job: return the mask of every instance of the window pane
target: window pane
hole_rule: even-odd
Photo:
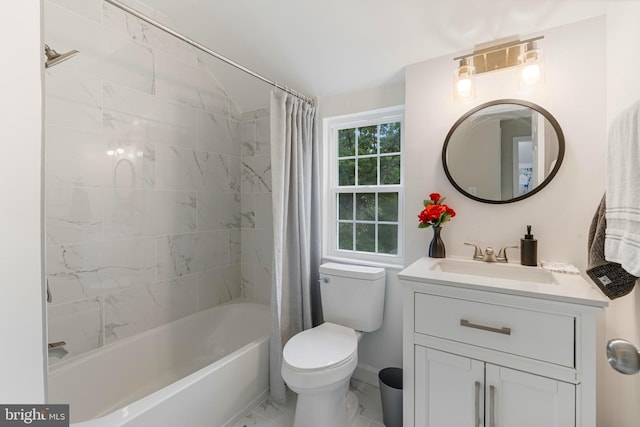
[[[377,125],[359,128],[358,129],[359,133],[358,142],[358,154],[362,155],[371,154],[377,154]]]
[[[375,252],[375,224],[366,224],[356,223],[356,250],[366,252]]]
[[[346,160],[339,160],[339,186],[355,185],[355,159],[350,159]]]
[[[378,227],[378,252],[388,254],[397,254],[398,250],[398,226],[394,225],[380,224]]]
[[[385,156],[380,158],[380,185],[391,184],[400,184],[400,156]]]
[[[355,128],[350,129],[343,129],[338,131],[338,156],[341,157],[351,156],[355,156]]]
[[[358,185],[377,185],[377,157],[370,158],[362,158],[358,159]]]
[[[356,220],[367,221],[375,221],[375,193],[356,193]]]
[[[353,193],[342,193],[338,195],[339,214],[338,218],[342,220],[353,220]]]
[[[353,250],[353,223],[339,223],[338,236],[338,249]]]
[[[391,153],[400,152],[400,122],[395,123],[381,124],[380,127],[380,153]]]
[[[335,233],[332,239],[333,251],[388,255],[397,255],[400,251],[399,244],[400,238],[398,234],[401,228],[400,197],[402,151],[402,119],[387,118],[387,123],[380,123],[379,116],[371,115],[357,125],[351,125],[346,129],[337,129],[333,126],[340,126],[339,122],[331,123],[332,135],[335,153],[332,161],[337,170],[337,176],[331,177],[332,194],[337,205],[331,216]]]
[[[398,221],[398,193],[378,193],[378,221]]]

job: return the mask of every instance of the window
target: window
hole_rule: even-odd
[[[325,127],[329,137],[330,153],[329,157],[331,210],[326,224],[331,231],[329,253],[338,256],[355,255],[380,259],[399,258],[401,254],[401,227],[402,187],[403,109],[395,109],[330,119]]]

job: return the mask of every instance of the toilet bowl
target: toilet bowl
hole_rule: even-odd
[[[298,395],[294,423],[294,427],[347,427],[353,419],[357,405],[357,398],[351,396],[347,399],[349,380],[357,365],[357,349],[358,335],[353,329],[326,322],[317,327],[301,332],[288,341],[283,351],[282,375],[288,386]]]
[[[281,373],[289,388],[298,395],[293,427],[348,427],[355,418],[358,405],[356,396],[348,391],[349,381],[358,363],[357,345],[362,331],[369,332],[376,330],[381,326],[383,309],[385,272],[382,268],[327,263],[320,266],[322,305],[325,322],[318,326],[301,332],[291,338],[284,346]]]

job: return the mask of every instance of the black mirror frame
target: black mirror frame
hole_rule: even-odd
[[[460,193],[469,198],[479,202],[494,204],[502,204],[511,203],[525,199],[534,195],[548,185],[557,173],[563,161],[565,150],[565,140],[564,135],[560,126],[556,119],[545,109],[538,105],[528,101],[513,99],[500,99],[481,104],[468,111],[455,122],[446,136],[442,151],[442,164],[446,175],[449,181]],[[554,168],[541,184],[526,194],[506,200],[493,200],[480,198],[465,191],[456,183],[451,174],[447,165],[447,149],[451,138],[458,126],[470,116],[480,110],[499,104],[513,104],[527,107],[532,109],[543,115],[552,125],[558,138],[558,156]]]

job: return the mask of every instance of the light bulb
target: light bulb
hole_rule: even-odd
[[[530,86],[538,84],[543,79],[542,58],[542,51],[538,49],[535,40],[528,42],[524,48],[524,53],[519,58],[519,62],[521,65],[521,85],[526,86]]]
[[[459,66],[454,73],[453,85],[454,99],[475,98],[475,85],[474,81],[475,73],[475,67],[471,65],[468,58],[461,58]]]
[[[522,81],[524,84],[531,85],[536,84],[540,80],[541,72],[539,64],[533,63],[525,65],[522,71]]]
[[[461,79],[457,81],[456,86],[457,92],[460,97],[465,98],[471,95],[472,89],[472,82],[470,78],[466,77],[462,77]]]

